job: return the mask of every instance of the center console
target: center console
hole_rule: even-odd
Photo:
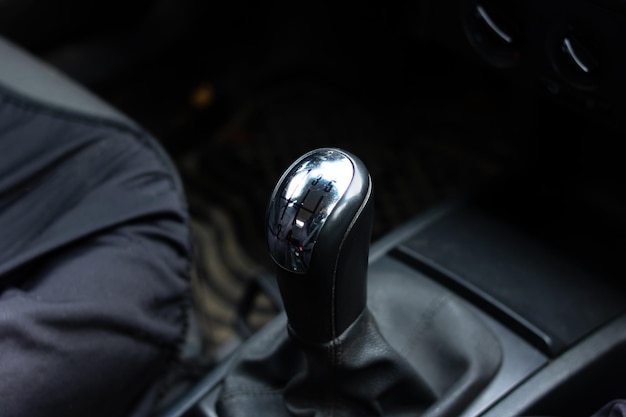
[[[272,407],[282,408],[283,399],[270,403],[264,400],[294,381],[301,390],[287,401],[296,413],[326,401],[328,392],[345,397],[344,405],[354,400],[356,409],[365,404],[366,415],[408,415],[431,416],[456,415],[467,417],[591,415],[609,401],[626,397],[626,391],[619,382],[626,369],[626,292],[619,273],[624,224],[571,184],[551,182],[544,177],[521,176],[508,178],[466,198],[446,202],[402,226],[370,246],[365,309],[374,319],[375,336],[360,337],[350,320],[369,330],[370,324],[352,314],[345,331],[350,360],[339,366],[339,373],[326,373],[327,361],[314,345],[304,343],[289,325],[294,313],[284,312],[246,341],[160,417],[224,416],[224,392],[248,384],[250,375],[260,375],[272,388],[256,391],[255,415],[276,415]],[[409,378],[415,394],[410,407],[386,413],[378,398],[389,394],[383,389],[375,401],[367,397],[386,380],[385,368],[395,375],[417,370],[422,382]],[[305,359],[299,359],[294,343],[304,349]],[[300,304],[315,305],[300,292]],[[400,356],[385,357],[388,347]],[[299,326],[300,335],[305,334],[310,325]],[[362,363],[375,364],[362,373]],[[301,324],[312,318],[296,315]],[[347,378],[345,386],[335,378]],[[358,387],[370,387],[358,395]],[[270,363],[262,356],[273,356]]]
[[[422,274],[459,295],[484,314],[485,322],[493,326],[503,348],[503,363],[495,379],[462,415],[467,416],[539,415],[560,416],[590,416],[604,404],[626,395],[619,381],[626,363],[625,326],[626,293],[619,274],[620,255],[623,245],[620,231],[623,223],[586,201],[584,196],[562,183],[554,184],[548,181],[523,177],[505,181],[481,194],[436,210],[431,216],[417,221],[384,255],[413,268],[415,274]]]

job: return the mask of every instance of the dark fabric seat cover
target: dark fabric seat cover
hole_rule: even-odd
[[[134,124],[51,105],[15,90],[0,79],[0,416],[134,416],[146,416],[162,389],[159,382],[176,356],[184,339],[189,287],[188,280],[191,248],[187,211],[182,187],[172,164],[155,139]]]

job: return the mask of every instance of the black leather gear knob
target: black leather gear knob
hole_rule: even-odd
[[[296,338],[309,343],[324,343],[336,338],[355,321],[365,308],[367,295],[367,267],[373,217],[373,188],[369,173],[362,161],[350,153],[336,148],[320,148],[307,153],[295,161],[281,177],[272,194],[267,211],[267,239],[270,255],[277,266],[277,277],[288,319],[290,331]]]

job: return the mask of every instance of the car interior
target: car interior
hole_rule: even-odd
[[[175,0],[80,2],[69,0],[4,0],[0,2],[0,36],[64,74],[152,133],[172,158],[182,178],[189,205],[197,254],[191,281],[194,310],[186,349],[170,379],[171,387],[152,413],[156,417],[274,416],[590,416],[614,400],[626,399],[626,290],[620,260],[626,250],[626,203],[621,146],[626,136],[626,55],[621,41],[626,34],[626,4],[616,0],[425,0],[358,4]],[[308,209],[307,196],[330,191],[336,196]],[[312,226],[303,237],[293,237],[299,222]]]

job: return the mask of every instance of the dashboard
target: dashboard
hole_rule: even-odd
[[[487,66],[508,79],[531,88],[564,106],[622,130],[625,128],[623,119],[625,86],[623,75],[626,69],[626,59],[623,53],[623,40],[626,33],[625,17],[626,7],[623,2],[579,0],[571,1],[506,1],[488,0],[480,1],[468,0],[454,4],[447,2],[433,2],[427,8],[434,18],[429,31],[445,45],[466,56],[477,56]]]

